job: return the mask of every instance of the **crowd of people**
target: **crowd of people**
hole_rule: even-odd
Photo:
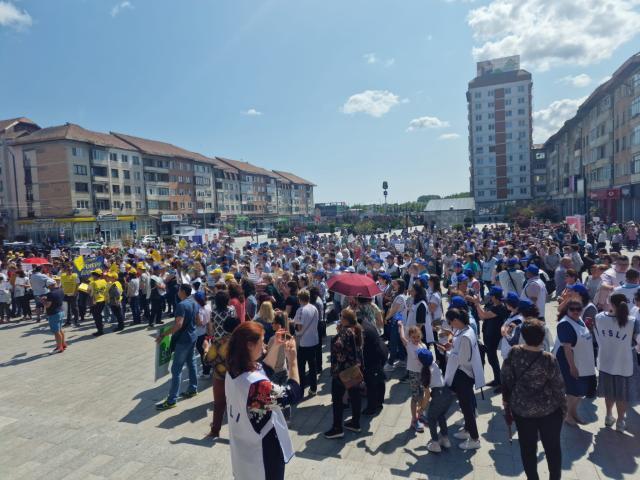
[[[408,426],[418,434],[428,429],[427,451],[436,454],[452,447],[452,437],[465,451],[482,447],[476,418],[478,395],[485,386],[502,395],[507,424],[515,423],[526,477],[537,478],[537,441],[542,440],[551,478],[561,478],[560,431],[581,426],[580,401],[597,396],[605,399],[604,426],[624,433],[626,411],[640,401],[640,256],[632,254],[637,246],[637,225],[590,225],[583,235],[562,224],[541,224],[525,229],[495,226],[458,231],[425,227],[408,232],[368,235],[303,235],[289,239],[235,247],[231,240],[216,240],[205,245],[165,246],[96,251],[102,265],[90,271],[78,270],[72,253],[65,250],[42,264],[29,263],[31,255],[3,252],[0,279],[0,323],[47,319],[56,340],[55,354],[66,352],[65,329],[84,325],[90,315],[97,338],[105,333],[105,323],[114,324],[113,332],[144,323],[152,330],[169,318],[176,318],[171,329],[172,380],[166,400],[155,406],[160,410],[176,408],[179,398],[187,399],[199,393],[198,371],[213,384],[213,416],[208,435],[218,438],[226,414],[228,422],[235,478],[283,478],[285,465],[294,454],[287,428],[296,404],[317,394],[320,375],[327,371],[334,422],[323,435],[329,439],[345,438],[345,431],[362,432],[361,416],[376,416],[385,408],[386,382],[395,376],[408,385]],[[330,285],[341,275],[366,277],[376,287],[372,295],[349,295]],[[453,431],[447,420],[456,401],[465,422]],[[189,374],[189,387],[180,393],[183,367]],[[336,331],[327,342],[327,327],[335,324]],[[489,365],[490,382],[485,379],[485,363]],[[558,318],[550,329],[551,316]],[[329,364],[322,352],[329,351]]]

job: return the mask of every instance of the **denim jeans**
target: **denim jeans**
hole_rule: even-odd
[[[141,322],[139,298],[137,296],[135,297],[131,297],[128,299],[132,314],[132,319],[134,324],[138,324]]]
[[[432,440],[438,441],[438,425],[440,428],[440,433],[444,436],[448,436],[447,421],[446,423],[447,416],[446,415],[455,398],[449,387],[444,387],[435,387],[431,389],[431,398],[427,410],[427,414],[428,424]]]
[[[390,332],[389,349],[390,353],[388,361],[389,364],[393,364],[397,360],[406,361],[406,351],[403,346],[401,342],[399,331],[396,322],[392,320]]]
[[[189,385],[188,392],[197,392],[198,383],[196,365],[194,357],[195,342],[190,342],[186,343],[177,343],[174,351],[171,369],[172,377],[170,391],[167,401],[174,404],[177,400],[181,383],[182,371],[186,363],[189,374]]]

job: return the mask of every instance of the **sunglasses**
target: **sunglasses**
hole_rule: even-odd
[[[582,308],[578,307],[572,307],[567,309],[569,310],[567,311],[576,312],[581,312],[582,310]]]

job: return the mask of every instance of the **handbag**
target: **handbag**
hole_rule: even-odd
[[[340,380],[343,384],[347,390],[358,386],[364,382],[364,377],[360,365],[357,363],[352,366],[342,371],[338,374]],[[358,352],[357,351],[357,347],[354,335],[353,339],[354,347],[354,351]]]

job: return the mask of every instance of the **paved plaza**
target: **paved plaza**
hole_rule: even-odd
[[[205,438],[212,413],[212,394],[210,380],[200,380],[201,393],[193,399],[181,401],[176,409],[157,413],[153,405],[167,396],[169,377],[154,383],[154,344],[152,332],[143,326],[129,327],[121,333],[109,333],[95,340],[90,321],[79,328],[68,329],[69,348],[64,354],[49,356],[53,339],[44,320],[39,325],[32,322],[0,326],[0,479],[155,479],[232,479],[227,427],[218,441]],[[302,401],[295,410],[290,428],[297,454],[288,467],[287,478],[321,479],[454,478],[524,478],[516,435],[510,445],[501,407],[501,397],[485,389],[485,400],[478,395],[479,422],[482,444],[481,450],[464,452],[456,447],[441,454],[427,453],[428,433],[417,434],[409,430],[409,385],[397,382],[401,372],[396,372],[387,384],[387,398],[383,412],[370,420],[363,416],[363,433],[346,432],[345,439],[325,440],[321,434],[331,426],[330,386],[326,362],[317,397]],[[587,480],[640,478],[640,419],[638,408],[628,414],[628,432],[623,435],[604,427],[604,403],[597,400],[583,402],[580,414],[591,423],[580,429],[565,427],[562,434],[563,454],[563,478]],[[540,478],[547,477],[546,463],[540,452]],[[556,303],[548,304],[547,318],[554,317]],[[458,410],[450,416],[450,424],[462,418]]]

